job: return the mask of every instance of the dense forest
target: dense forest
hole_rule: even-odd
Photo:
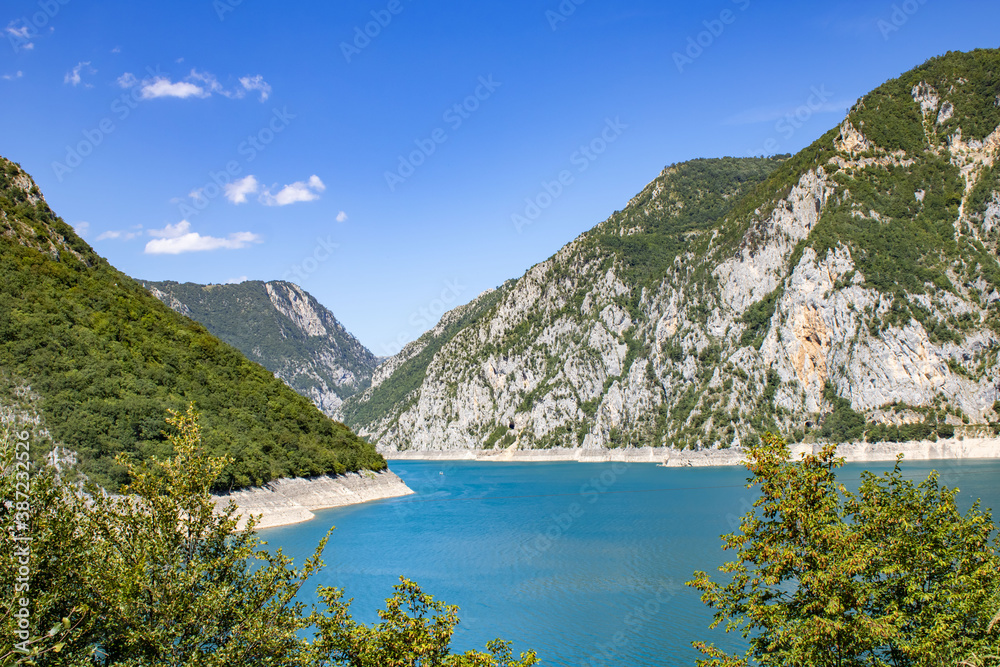
[[[124,468],[114,461],[120,452],[136,463],[172,453],[162,430],[163,412],[195,402],[209,431],[204,444],[211,453],[233,458],[215,482],[218,490],[254,486],[285,476],[308,476],[365,469],[382,470],[386,464],[374,447],[328,417],[265,370],[208,332],[203,326],[168,309],[136,282],[104,261],[64,222],[52,212],[29,177],[14,163],[0,159],[0,390],[8,404],[18,392],[30,387],[52,440],[76,452],[81,473],[112,488],[129,480]]]

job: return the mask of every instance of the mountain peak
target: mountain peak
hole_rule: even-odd
[[[96,254],[72,229],[52,212],[35,182],[19,165],[0,156],[0,235],[27,247],[33,248],[57,260],[64,254],[89,267],[99,260]]]
[[[334,415],[344,399],[368,387],[379,360],[345,329],[333,314],[300,286],[286,281],[250,281],[227,285],[202,285],[187,283],[143,281],[143,285],[155,296],[171,308],[200,322],[211,332],[269,370],[300,394],[308,398],[328,415]]]
[[[1000,262],[1000,171],[997,132],[1000,121],[1000,50],[946,54],[886,83],[859,100],[841,124],[795,155],[769,158],[696,160],[669,166],[622,209],[504,288],[461,326],[442,333],[421,362],[386,363],[396,370],[374,390],[348,400],[342,411],[349,423],[387,449],[671,446],[700,448],[739,445],[763,429],[786,432],[796,440],[881,439],[948,436],[964,423],[1000,421]]]

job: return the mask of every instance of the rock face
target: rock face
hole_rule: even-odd
[[[310,399],[326,414],[333,415],[344,399],[368,386],[377,363],[376,357],[349,333],[332,314],[299,286],[279,281],[265,283],[253,281],[234,285],[200,285],[169,282],[142,282],[152,294],[174,310],[203,324],[208,330],[272,372],[300,394]]]
[[[256,528],[261,529],[303,522],[314,518],[314,511],[409,495],[413,493],[398,476],[389,471],[350,473],[344,475],[276,480],[261,488],[251,489],[213,496],[216,506],[221,509],[233,501],[239,509],[240,521],[237,528],[243,531],[250,515],[259,516],[259,521]]]
[[[340,416],[386,452],[570,448],[590,450],[635,446],[703,449],[738,446],[764,428],[807,440],[949,436],[955,424],[999,421],[997,356],[1000,326],[1000,166],[994,167],[1000,145],[1000,109],[992,92],[1000,86],[1000,53],[991,51],[938,58],[861,98],[841,125],[793,158],[700,160],[669,167],[625,208],[523,275],[446,316],[439,327],[383,365],[372,388],[346,401]]]
[[[427,452],[411,451],[389,453],[390,460],[429,460],[444,461],[461,460],[485,462],[548,462],[571,461],[594,463],[614,462],[627,463],[656,463],[665,467],[696,467],[743,466],[746,458],[744,451],[736,448],[693,451],[681,451],[671,448],[638,447],[615,449],[556,448],[544,450],[507,450],[499,452],[486,450],[451,450]],[[1000,438],[966,438],[958,439],[896,443],[854,443],[837,445],[837,455],[849,463],[894,462],[901,453],[908,460],[981,459],[1000,458]],[[798,444],[790,446],[790,460],[797,461],[804,455],[818,453],[821,447],[814,444]]]

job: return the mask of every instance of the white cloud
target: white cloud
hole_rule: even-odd
[[[184,99],[191,97],[206,98],[212,94],[199,86],[189,82],[171,82],[169,78],[163,77],[158,77],[152,80],[142,81],[141,99],[152,99],[170,97]]]
[[[128,241],[143,235],[141,231],[126,231],[110,230],[101,233],[96,239],[96,241],[113,240]]]
[[[746,110],[731,116],[721,122],[725,125],[746,125],[775,122],[789,117],[804,116],[808,117],[814,114],[845,113],[855,102],[846,100],[805,103],[799,106],[779,107],[759,107]]]
[[[223,283],[229,285],[236,284],[240,284],[250,279],[246,276],[242,276],[238,278],[232,278]]]
[[[341,222],[342,223],[347,221],[348,220],[348,216],[345,211],[340,211],[337,216],[336,218],[337,222]]]
[[[74,230],[79,236],[83,236],[89,232],[90,223],[85,221],[81,221],[73,225]]]
[[[33,50],[35,43],[28,41],[32,38],[30,28],[27,24],[20,28],[15,27],[15,23],[11,21],[5,29],[13,46],[17,49]]]
[[[239,204],[246,203],[248,195],[255,194],[259,191],[259,184],[257,180],[253,175],[249,176],[226,185],[224,188],[226,198],[231,202],[235,204]]]
[[[314,175],[306,182],[297,182],[286,186],[276,194],[272,194],[270,190],[264,189],[258,201],[268,206],[284,206],[296,203],[313,201],[319,199],[319,193],[325,191],[326,187],[318,176]]]
[[[118,85],[122,88],[129,88],[133,87],[139,83],[137,79],[131,72],[126,72],[117,79]]]
[[[265,81],[261,75],[240,77],[239,82],[241,86],[228,90],[219,82],[215,76],[207,72],[202,72],[192,69],[188,79],[201,82],[209,92],[220,94],[231,99],[244,99],[248,92],[258,91],[260,95],[260,101],[263,102],[267,100],[272,90],[271,86]]]
[[[146,243],[145,254],[164,254],[175,255],[184,253],[208,251],[220,249],[240,249],[248,247],[252,243],[259,243],[263,241],[259,235],[249,232],[236,232],[225,238],[203,236],[196,232],[192,232],[190,223],[185,220],[173,225],[169,224],[160,230],[149,230],[148,234],[156,238]]]
[[[261,75],[257,75],[253,77],[242,77],[238,80],[246,91],[258,91],[260,94],[260,101],[263,102],[267,100],[273,88],[264,81]]]
[[[110,53],[115,54],[120,54],[121,52],[121,47],[114,47],[110,52]]]
[[[190,222],[184,220],[176,224],[167,224],[164,229],[156,230],[149,230],[148,234],[157,238],[170,239],[180,237],[190,232]]]
[[[213,93],[224,93],[223,87],[218,81],[216,77],[210,73],[206,72],[199,72],[195,69],[192,69],[187,79],[190,81],[196,81],[201,83],[208,92]]]
[[[10,81],[10,80],[14,80],[23,77],[23,71],[18,71],[14,74],[8,74],[2,75],[2,79]]]
[[[143,100],[170,97],[184,99],[193,97],[206,98],[216,94],[232,99],[244,99],[249,91],[259,91],[261,103],[267,99],[271,91],[271,86],[265,82],[260,75],[239,78],[240,85],[231,89],[224,87],[212,73],[192,69],[183,80],[173,81],[170,77],[160,76],[139,80],[131,73],[127,72],[118,78],[118,84],[123,88],[141,87],[140,96]]]
[[[90,66],[91,62],[87,61],[78,63],[72,70],[65,75],[64,83],[72,84],[74,87],[80,84],[82,80],[82,73],[95,74],[96,70]]]

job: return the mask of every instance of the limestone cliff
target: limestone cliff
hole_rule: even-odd
[[[333,415],[344,399],[368,386],[377,363],[375,356],[349,333],[332,313],[299,286],[281,281],[267,282],[250,281],[235,285],[200,285],[171,282],[142,282],[152,294],[174,310],[200,322],[210,331],[266,368],[329,415]]]
[[[513,448],[659,446],[702,448],[737,446],[763,428],[778,429],[797,439],[883,439],[950,436],[956,424],[997,422],[999,374],[996,363],[1000,325],[1000,166],[994,167],[1000,145],[1000,52],[980,51],[937,58],[861,98],[843,122],[793,158],[698,160],[669,167],[623,209],[523,275],[446,317],[441,326],[382,366],[378,386],[349,399],[341,409],[343,419],[386,451]]]

